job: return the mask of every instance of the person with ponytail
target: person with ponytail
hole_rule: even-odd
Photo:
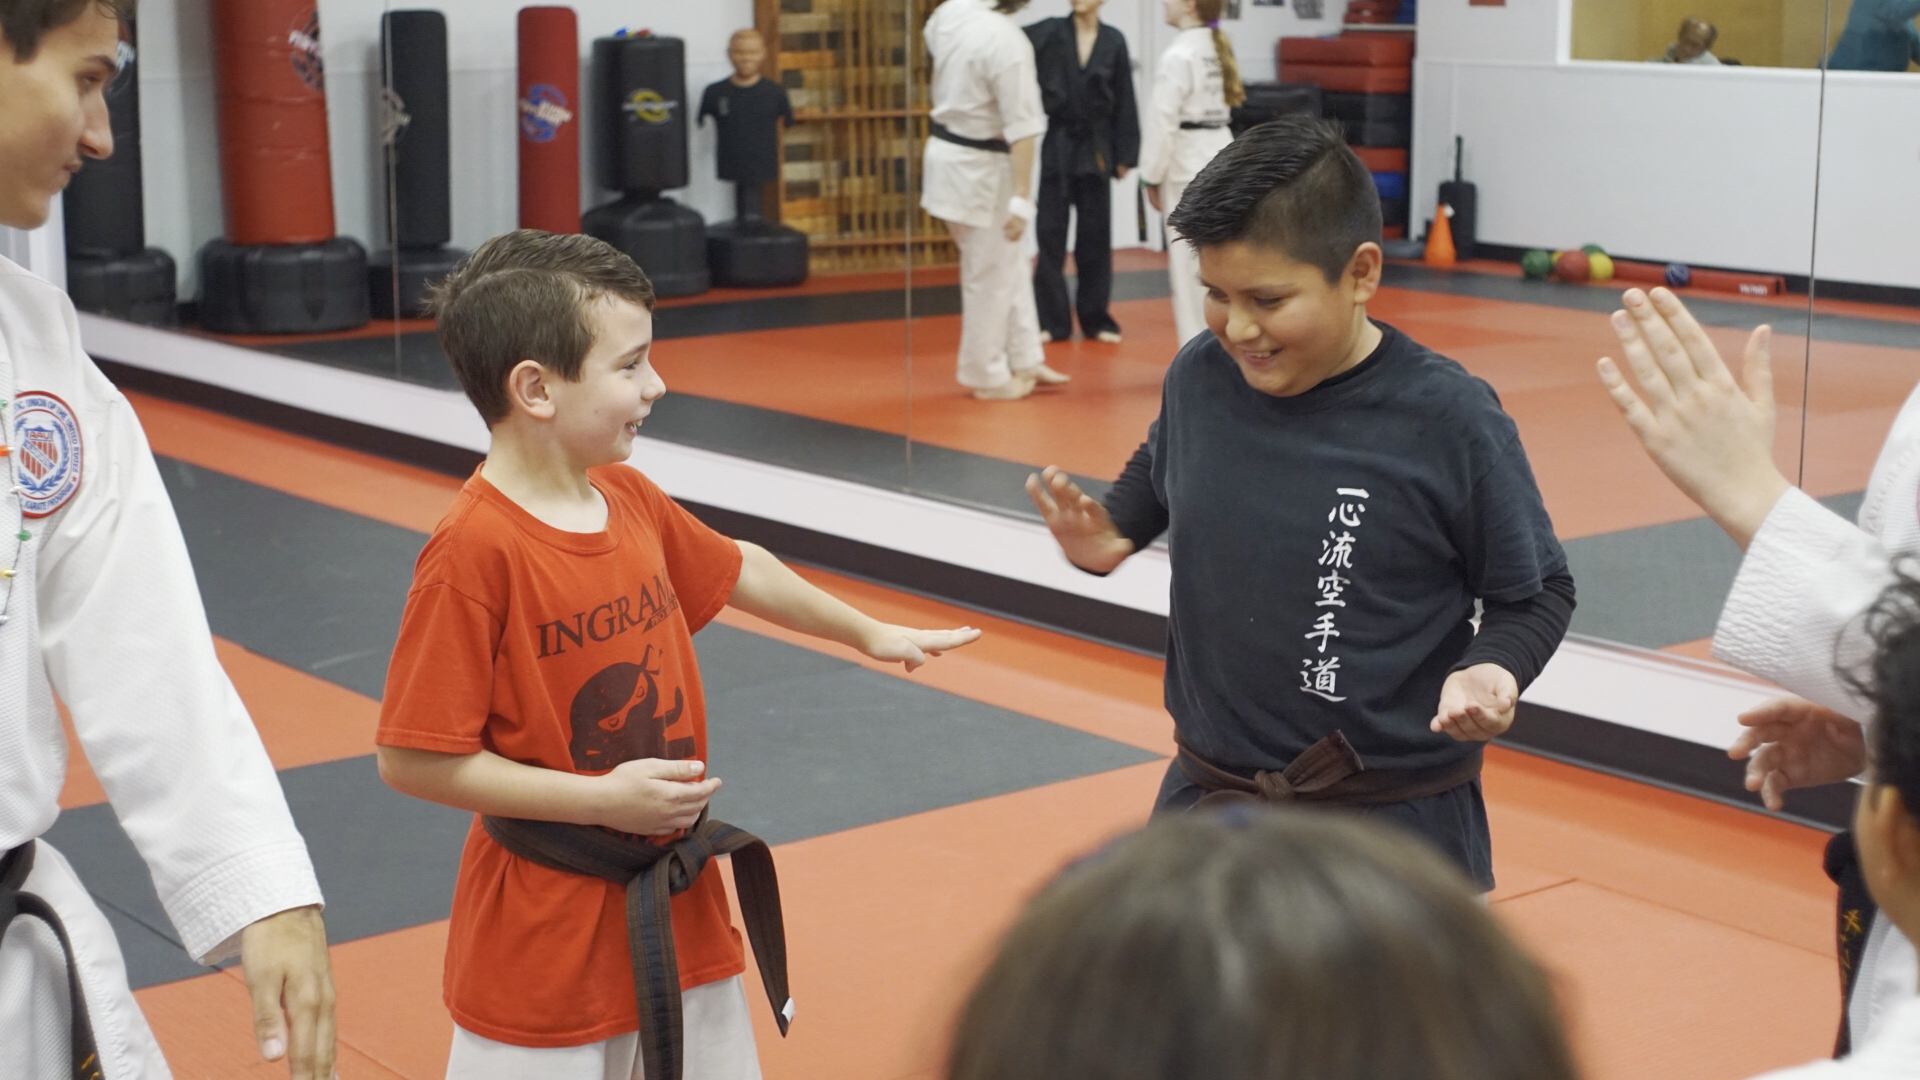
[[[1232,138],[1228,128],[1231,108],[1246,99],[1230,40],[1217,26],[1224,0],[1162,0],[1167,23],[1181,31],[1160,59],[1144,126],[1147,151],[1140,173],[1150,202],[1161,214],[1172,214],[1189,182]],[[1182,344],[1206,330],[1197,257],[1191,245],[1175,243],[1176,235],[1170,227],[1166,241],[1176,331]]]

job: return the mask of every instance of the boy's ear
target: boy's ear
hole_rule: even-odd
[[[506,378],[506,386],[510,409],[526,413],[537,419],[551,419],[555,411],[555,406],[549,391],[550,373],[543,364],[531,359],[522,359],[510,370]]]
[[[1346,272],[1346,281],[1353,291],[1353,303],[1364,304],[1371,300],[1380,287],[1384,263],[1384,255],[1380,244],[1369,241],[1358,246],[1350,260]]]

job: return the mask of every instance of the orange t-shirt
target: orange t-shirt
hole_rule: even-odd
[[[377,743],[464,755],[485,749],[526,765],[595,775],[627,760],[650,757],[707,760],[704,698],[691,636],[724,606],[738,578],[742,558],[736,543],[704,526],[630,466],[615,465],[588,472],[609,508],[606,531],[586,535],[552,528],[514,503],[475,472],[420,554],[389,671]],[[465,843],[453,904],[445,971],[445,999],[458,1025],[494,1041],[536,1047],[579,1045],[638,1030],[623,888],[604,880],[550,870],[512,855],[487,836],[476,817]],[[688,890],[673,898],[671,910],[682,987],[690,988],[744,972],[744,954],[715,863]]]

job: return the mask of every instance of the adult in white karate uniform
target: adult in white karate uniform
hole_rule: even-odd
[[[1045,127],[1031,42],[1011,17],[1028,0],[944,0],[926,21],[923,36],[932,59],[930,137],[924,150],[922,208],[945,223],[959,250],[963,313],[956,379],[982,400],[1013,400],[1027,396],[1038,385],[1063,385],[1069,378],[1045,365],[1028,264],[1020,242],[1037,211],[1031,198],[1036,144]]]
[[[112,929],[60,852],[37,838],[56,820],[68,753],[53,695],[66,704],[84,749],[188,953],[203,964],[239,955],[255,1005],[254,1027],[263,1056],[289,1059],[294,1078],[325,1080],[334,1066],[332,991],[316,877],[260,739],[216,657],[184,542],[154,461],[132,409],[82,351],[74,309],[62,291],[0,257],[0,445],[0,667],[0,918],[13,915],[0,942],[0,1077],[36,1080],[89,1075],[121,1080],[167,1077],[169,1070],[133,997]],[[0,225],[29,230],[46,222],[51,200],[86,157],[105,158],[112,148],[103,89],[115,77],[121,14],[131,13],[131,0],[0,0]],[[77,974],[86,1025],[74,1026],[70,976]],[[71,970],[52,921],[63,927],[74,961]]]
[[[1152,93],[1143,120],[1144,157],[1139,172],[1150,203],[1163,214],[1172,214],[1189,182],[1233,137],[1229,130],[1230,108],[1246,98],[1229,39],[1212,25],[1220,16],[1223,0],[1162,0],[1167,23],[1180,31],[1160,58],[1154,76]],[[1207,329],[1197,252],[1171,229],[1167,230],[1168,269],[1177,338],[1183,344]]]
[[[1746,346],[1742,388],[1679,300],[1665,289],[1627,291],[1626,310],[1613,316],[1638,393],[1611,360],[1599,361],[1600,378],[1657,465],[1746,551],[1713,638],[1713,656],[1799,695],[1769,703],[1739,718],[1748,729],[1729,752],[1747,760],[1747,786],[1777,810],[1787,789],[1846,781],[1864,769],[1863,726],[1872,720],[1872,709],[1834,669],[1859,671],[1872,654],[1860,618],[1894,577],[1894,563],[1920,555],[1920,388],[1908,396],[1874,465],[1856,523],[1846,521],[1789,483],[1772,460],[1774,413],[1766,326],[1756,330]],[[1914,947],[1892,920],[1876,917],[1868,928],[1845,1021],[1850,1046],[1863,1049],[1898,1014],[1911,1042],[1920,1032],[1920,1018],[1912,1004],[1920,978]]]

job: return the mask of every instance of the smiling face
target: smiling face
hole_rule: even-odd
[[[116,75],[120,25],[113,15],[90,4],[76,20],[44,32],[34,55],[23,63],[15,59],[11,46],[0,40],[0,151],[0,224],[23,229],[35,228],[47,221],[53,196],[62,191],[86,158],[105,159],[113,148],[104,93]]]
[[[1318,267],[1299,261],[1273,246],[1244,240],[1201,247],[1198,254],[1208,325],[1253,389],[1278,397],[1293,397],[1361,362],[1370,348],[1365,306],[1378,289],[1382,263],[1381,249],[1374,243],[1361,244],[1342,275],[1330,284]]]
[[[625,461],[630,455],[638,429],[667,388],[649,363],[654,324],[650,311],[638,304],[610,295],[595,301],[589,309],[595,342],[582,363],[579,379],[570,381],[554,377],[544,380],[555,435],[572,462],[582,469]]]

